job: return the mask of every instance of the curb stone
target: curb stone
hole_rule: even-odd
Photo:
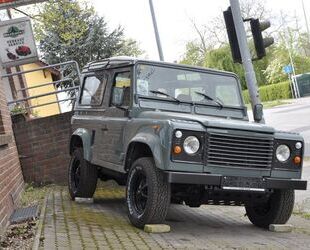
[[[75,197],[75,201],[76,203],[85,204],[90,204],[94,203],[94,199],[93,198],[89,198]]]
[[[289,224],[270,224],[269,227],[269,231],[276,232],[282,232],[280,233],[284,232],[285,233],[292,232],[293,228],[293,226]]]
[[[170,232],[171,229],[169,225],[163,224],[146,224],[144,227],[144,231],[148,233],[166,233]]]
[[[49,194],[50,193],[46,194],[40,213],[39,223],[38,226],[34,241],[33,243],[32,250],[38,250],[40,245],[40,241],[43,225],[44,220],[45,216],[45,211],[47,203],[47,199],[48,199]]]

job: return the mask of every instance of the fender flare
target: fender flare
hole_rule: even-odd
[[[84,157],[84,159],[90,162],[92,158],[92,132],[86,129],[82,128],[79,128],[75,130],[71,136],[70,141],[70,154],[72,153],[73,147],[73,143],[76,138],[79,138],[82,142]]]
[[[130,156],[129,157],[130,151],[129,153],[132,144],[137,143],[141,143],[147,145],[151,151],[153,156],[156,167],[160,169],[164,169],[164,165],[163,164],[164,162],[162,148],[159,136],[151,135],[148,133],[144,133],[142,132],[133,137],[128,144],[127,149],[126,147],[125,166],[125,172],[126,170],[126,163]]]

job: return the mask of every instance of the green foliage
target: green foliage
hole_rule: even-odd
[[[23,194],[22,194],[21,198],[21,202],[22,206],[28,206],[42,203],[47,193],[53,189],[53,185],[39,186],[32,183],[26,183]]]
[[[284,66],[289,64],[290,61],[288,52],[286,48],[283,44],[281,44],[276,47],[275,47],[268,53],[272,54],[272,60],[270,60],[264,72],[265,76],[266,76],[267,82],[271,84],[281,82],[287,80],[287,75],[283,72],[283,68]]]
[[[291,90],[290,87],[290,83],[287,81],[283,82],[281,82],[276,84],[272,84],[260,87],[259,90],[260,97],[262,102],[271,101],[275,100],[288,99],[292,98]],[[244,90],[243,92],[243,96],[245,103],[250,103],[250,99],[248,90]]]
[[[22,106],[18,104],[14,106],[10,111],[11,115],[24,114],[28,113],[27,112],[27,109],[26,111],[25,107]]]
[[[204,53],[200,51],[199,44],[193,41],[191,41],[186,44],[186,50],[185,55],[180,63],[184,64],[200,66],[204,66],[204,63],[205,57]]]
[[[194,65],[202,66],[226,71],[233,72],[239,76],[242,85],[242,89],[246,89],[247,87],[243,68],[241,64],[234,63],[231,55],[230,48],[228,44],[224,45],[219,48],[208,51],[208,53],[202,57],[201,53],[198,50],[198,46],[191,42],[187,43],[187,49],[186,53],[184,57],[180,63]],[[262,85],[266,82],[266,78],[263,72],[266,67],[268,61],[267,57],[262,60],[254,62],[254,66],[257,78],[258,84]]]
[[[302,33],[298,26],[294,27],[280,27],[271,34],[277,42],[266,50],[266,55],[263,59],[253,62],[255,72],[258,85],[263,87],[267,84],[272,84],[285,81],[289,78],[283,71],[283,67],[290,63],[289,51],[293,61],[296,74],[302,74],[310,71],[310,45],[307,33]],[[186,47],[186,51],[181,62],[186,64],[203,66],[216,69],[233,72],[239,76],[243,90],[247,88],[245,78],[244,71],[241,65],[233,63],[229,44],[224,38],[222,32],[227,33],[224,24],[221,24],[222,17],[214,23],[209,23],[200,30],[194,25],[195,29],[198,34],[197,39],[189,41]],[[243,11],[243,16],[259,16],[261,19],[268,12],[264,8],[264,4],[258,2],[262,1],[241,1],[241,7]],[[252,58],[256,57],[253,41],[249,38],[249,46],[252,54]],[[217,41],[210,39],[211,35],[215,35]],[[202,46],[205,50],[201,50]]]
[[[141,50],[137,41],[130,38],[125,40],[124,39],[122,46],[116,54],[117,55],[124,55],[137,57],[145,53],[145,51]]]
[[[76,0],[52,0],[44,4],[39,13],[37,22],[34,27],[36,38],[39,41],[40,51],[44,60],[50,64],[72,60],[77,61],[82,68],[89,61],[106,58],[124,53],[128,56],[137,56],[143,53],[141,52],[136,41],[125,39],[123,28],[120,26],[113,30],[109,30],[108,25],[104,18],[97,15],[93,8],[83,2]]]
[[[204,66],[210,68],[227,71],[233,72],[238,75],[241,81],[242,88],[244,89],[246,86],[245,77],[244,75],[242,66],[239,64],[235,64],[232,59],[230,52],[230,49],[228,45],[227,45],[211,51],[206,55],[205,62]]]
[[[250,99],[249,92],[247,89],[242,91],[242,95],[244,100],[245,105],[246,104],[250,103]]]

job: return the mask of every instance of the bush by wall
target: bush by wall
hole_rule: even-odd
[[[280,82],[280,83],[263,86],[259,88],[259,92],[260,96],[262,102],[277,100],[284,99],[288,99],[292,98],[291,90],[290,87],[290,83],[287,81],[283,82]],[[249,95],[248,90],[243,90],[243,95],[245,103],[250,103],[250,99]]]

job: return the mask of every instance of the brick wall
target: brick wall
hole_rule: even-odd
[[[69,140],[71,133],[71,127],[70,123],[71,117],[71,112],[27,121],[23,119],[14,119],[13,123],[13,127],[16,140],[22,168],[25,181],[39,184],[52,183],[62,184],[66,183],[67,171],[70,158],[69,155]]]
[[[3,120],[2,122],[1,108],[0,110],[0,134],[4,134],[5,133],[4,129]]]
[[[4,91],[3,84],[0,79],[0,236],[7,224],[10,216],[19,201],[20,196],[23,189],[23,178],[15,142],[14,139],[12,128],[11,118],[7,106]]]

